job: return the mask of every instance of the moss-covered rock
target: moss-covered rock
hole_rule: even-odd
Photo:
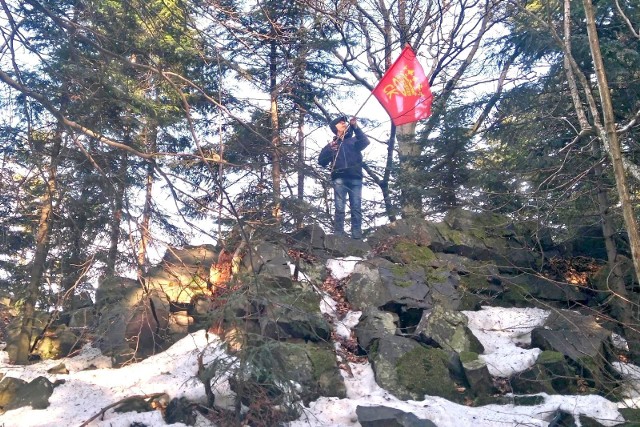
[[[399,240],[394,244],[389,252],[390,256],[392,256],[392,261],[412,265],[417,265],[425,267],[430,266],[436,258],[434,252],[426,246],[421,246],[407,238]]]
[[[316,341],[325,341],[330,338],[331,327],[320,312],[320,298],[315,292],[292,289],[272,294],[267,298],[262,299],[259,305],[256,300],[252,306],[257,309],[249,316],[259,319],[260,327],[263,335],[277,339],[285,339],[289,338]]]
[[[525,371],[515,375],[511,380],[511,384],[514,392],[526,394],[530,394],[542,392],[549,394],[573,394],[577,392],[577,377],[574,371],[569,364],[563,354],[555,351],[542,351],[538,357],[535,364],[530,368]]]
[[[620,408],[619,411],[624,418],[625,422],[624,426],[628,426],[639,427],[640,425],[640,409],[636,408]]]
[[[346,388],[338,367],[334,350],[330,344],[314,343],[273,343],[268,349],[274,362],[268,364],[272,366],[269,370],[272,377],[267,381],[278,387],[282,384],[294,383],[299,384],[298,392],[299,398],[306,402],[314,400],[321,396],[342,398],[346,397]]]
[[[444,349],[457,352],[470,352],[481,353],[485,350],[480,342],[473,334],[467,326],[469,320],[463,313],[446,309],[440,305],[436,305],[431,312],[424,312],[421,320],[416,329],[416,333],[420,339],[426,342],[434,342]]]
[[[418,399],[424,399],[425,395],[442,397],[452,400],[459,400],[460,396],[456,391],[454,382],[451,380],[447,366],[449,358],[446,352],[440,349],[430,348],[426,348],[419,346],[403,355],[398,361],[396,367],[399,384],[403,387],[413,396]]]
[[[81,343],[79,337],[67,327],[60,325],[55,330],[48,333],[38,342],[37,349],[38,354],[44,359],[53,359],[68,356],[74,349],[79,348]]]

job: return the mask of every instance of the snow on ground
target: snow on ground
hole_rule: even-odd
[[[326,265],[327,269],[331,271],[331,275],[337,280],[342,280],[352,273],[357,263],[363,259],[358,257],[352,256],[347,257],[332,259],[328,260]]]
[[[50,399],[50,407],[45,410],[33,410],[27,407],[9,411],[0,417],[0,425],[26,427],[78,426],[109,405],[127,396],[165,392],[172,398],[183,397],[193,401],[205,401],[204,387],[195,377],[197,369],[197,357],[201,352],[205,363],[220,357],[226,357],[220,346],[218,338],[200,331],[186,337],[164,352],[133,365],[118,369],[111,369],[109,360],[95,349],[88,347],[77,357],[53,361],[46,361],[26,367],[9,365],[6,361],[6,353],[0,352],[0,373],[29,380],[41,375],[47,376],[52,381],[63,378],[66,382],[55,389]],[[576,415],[581,414],[598,420],[605,426],[620,425],[623,421],[616,404],[596,395],[576,396],[543,395],[544,403],[535,406],[491,405],[480,407],[462,406],[437,397],[426,396],[423,401],[402,401],[377,386],[370,363],[350,364],[352,376],[342,371],[347,389],[347,398],[341,399],[323,397],[309,404],[300,420],[291,423],[291,427],[357,427],[356,406],[382,405],[396,408],[434,422],[438,427],[457,427],[461,426],[492,427],[525,425],[530,426],[547,426],[557,409]],[[505,376],[523,370],[532,365],[540,350],[519,348],[518,344],[530,344],[530,333],[533,328],[542,325],[548,314],[546,310],[528,309],[485,308],[476,312],[464,311],[469,319],[469,327],[486,348],[482,356],[493,375]],[[166,426],[159,412],[117,414],[108,410],[103,420],[95,420],[89,425],[93,427],[128,427],[135,421],[150,426]],[[348,277],[359,258],[330,260],[327,266],[336,278]],[[361,312],[350,312],[334,326],[340,335],[348,334],[358,321]],[[216,404],[230,405],[232,393],[226,380],[216,386]],[[631,385],[640,385],[640,367],[618,363],[615,369],[634,380]],[[336,303],[326,293],[323,297],[322,310],[335,318]],[[63,362],[71,373],[64,375],[47,374],[47,370]],[[200,419],[200,426],[207,425],[205,420]]]
[[[206,334],[204,330],[187,336],[162,353],[148,358],[141,362],[117,369],[110,368],[110,361],[94,348],[86,347],[79,356],[60,360],[49,360],[27,366],[17,366],[0,363],[0,373],[30,381],[40,375],[48,377],[51,381],[64,380],[64,384],[57,386],[49,399],[50,405],[46,410],[33,410],[29,407],[18,408],[0,416],[0,425],[8,427],[40,427],[79,426],[107,406],[129,396],[159,393],[166,393],[172,398],[184,397],[192,401],[204,402],[206,399],[203,384],[196,378],[198,354],[203,354],[203,362],[207,363],[225,354],[219,349],[220,341],[216,336]],[[128,427],[135,421],[151,426],[166,426],[159,411],[121,414],[108,411],[103,421],[93,421],[90,426],[117,426]],[[217,389],[216,398],[227,399],[231,393],[226,382],[222,382]],[[62,362],[71,373],[54,375],[46,371]]]
[[[632,364],[619,362],[613,362],[612,366],[626,381],[622,388],[621,393],[624,398],[619,407],[640,408],[640,367]]]
[[[518,345],[531,345],[531,332],[534,328],[542,326],[549,315],[549,311],[536,308],[515,308],[485,307],[479,311],[463,311],[469,320],[468,326],[484,347],[484,354],[479,357],[486,362],[491,376],[508,377],[515,373],[523,371],[532,366],[541,352],[540,348],[522,348]]]
[[[489,405],[478,407],[463,406],[438,397],[427,397],[421,401],[401,401],[379,387],[376,383],[371,366],[367,364],[352,364],[353,377],[345,379],[347,390],[347,399],[321,398],[311,403],[308,409],[300,419],[290,424],[290,427],[357,426],[356,406],[384,406],[396,408],[414,414],[420,418],[430,420],[440,427],[450,427],[471,426],[476,427],[547,426],[558,409],[574,415],[582,414],[599,420],[604,426],[613,426],[624,422],[615,404],[600,396],[591,395],[585,396],[550,396],[541,394],[545,399],[544,403],[535,406]]]

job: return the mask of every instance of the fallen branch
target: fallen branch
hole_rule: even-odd
[[[154,394],[128,396],[118,401],[103,408],[102,410],[80,425],[79,427],[84,427],[88,426],[90,422],[100,417],[104,416],[105,413],[110,409],[127,402],[138,399],[147,399],[150,401],[166,394],[164,393],[152,393]]]

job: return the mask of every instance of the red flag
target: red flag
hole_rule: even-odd
[[[403,50],[400,56],[385,74],[373,91],[373,95],[377,98],[388,113],[396,126],[417,121],[431,116],[432,96],[428,80],[411,47],[407,45]]]

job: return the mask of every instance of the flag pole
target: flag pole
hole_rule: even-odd
[[[361,111],[365,104],[366,104],[373,94],[373,90],[372,92],[371,90],[368,96],[354,115],[354,117],[357,117],[358,113]]]

